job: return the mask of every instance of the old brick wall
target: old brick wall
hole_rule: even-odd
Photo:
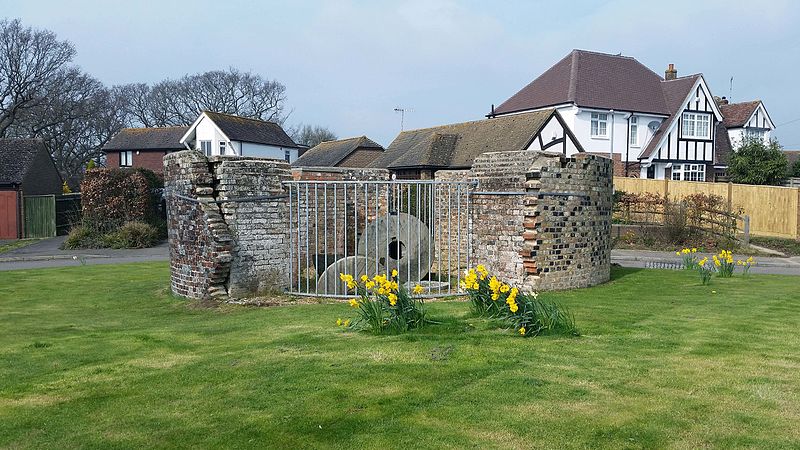
[[[612,165],[610,160],[595,155],[579,154],[572,158],[540,152],[499,152],[483,154],[475,161],[470,176],[478,182],[473,198],[471,221],[473,262],[486,264],[501,277],[529,290],[557,290],[591,286],[608,280],[610,275],[610,246],[612,187]]]
[[[186,151],[171,154],[164,158],[165,187],[167,194],[168,239],[170,252],[171,290],[178,295],[195,299],[223,298],[227,296],[227,282],[230,270],[232,238],[218,206],[214,202],[214,181],[207,159],[198,152],[192,151]]]
[[[182,296],[201,299],[208,298],[224,299],[250,297],[276,290],[281,291],[288,285],[288,232],[287,225],[288,201],[282,182],[292,178],[288,163],[276,160],[229,156],[207,158],[197,151],[188,150],[169,154],[164,159],[164,165],[171,267],[171,284],[173,292]]]
[[[237,298],[282,291],[288,285],[289,273],[287,263],[289,257],[288,214],[288,199],[282,183],[291,179],[291,172],[287,163],[279,160],[229,156],[214,156],[209,159],[215,181],[215,192],[220,208],[233,240],[231,268],[228,284],[228,292],[231,297]],[[230,199],[239,201],[223,202]]]

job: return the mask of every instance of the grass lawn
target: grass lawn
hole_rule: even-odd
[[[680,448],[727,447],[797,448],[800,442],[800,278],[758,275],[715,281],[705,288],[693,272],[615,269],[612,282],[595,288],[550,295],[571,307],[583,335],[577,338],[545,336],[527,339],[469,316],[465,301],[430,303],[431,316],[444,322],[406,335],[376,336],[339,330],[333,322],[351,314],[347,304],[312,304],[267,308],[239,307],[201,308],[167,294],[168,268],[166,263],[139,264],[0,272],[0,448],[182,447],[481,448]]]

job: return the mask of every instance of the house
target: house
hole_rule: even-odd
[[[670,64],[662,77],[631,57],[580,50],[573,51],[511,97],[492,110],[488,117],[499,117],[550,108],[556,108],[587,152],[609,155],[614,159],[615,175],[647,178],[701,181],[711,181],[725,172],[730,143],[717,146],[718,136],[729,136],[724,113],[715,100],[702,74],[679,77],[674,65]],[[759,101],[758,125],[764,128],[775,129]]]
[[[721,111],[724,117],[724,124],[727,129],[730,141],[734,147],[738,146],[745,137],[761,139],[765,142],[769,141],[771,131],[775,129],[775,125],[770,118],[762,101],[758,100],[748,102],[736,103],[730,103],[724,96],[719,101]]]
[[[429,128],[403,131],[394,139],[385,152],[373,161],[370,167],[390,169],[399,179],[431,179],[437,170],[448,169],[469,169],[477,156],[487,152],[500,151],[541,150],[563,153],[568,156],[578,152],[583,152],[583,148],[555,109],[543,110]]]
[[[163,172],[163,158],[166,154],[186,149],[180,142],[181,137],[188,131],[189,127],[183,126],[181,127],[125,128],[119,131],[103,148],[106,158],[106,166],[113,168],[137,167],[146,168],[158,172]]]
[[[383,146],[364,136],[350,138],[323,142],[308,150],[292,163],[292,167],[337,167],[360,168],[367,167],[384,152]]]
[[[186,148],[199,150],[208,156],[217,155],[232,155],[262,157],[266,158],[281,159],[290,163],[295,161],[305,147],[295,143],[278,123],[207,111],[203,111],[178,141]]]
[[[62,193],[62,179],[50,154],[43,141],[38,139],[0,139],[0,239],[15,239],[24,237],[24,205],[26,197],[52,194],[57,195]]]

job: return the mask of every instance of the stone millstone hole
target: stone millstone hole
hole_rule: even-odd
[[[395,260],[398,260],[403,258],[405,248],[405,244],[403,242],[399,241],[395,238],[392,239],[388,246],[388,253],[389,257]]]

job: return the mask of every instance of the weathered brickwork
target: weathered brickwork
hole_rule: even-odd
[[[233,240],[233,255],[227,293],[234,298],[246,297],[265,293],[280,292],[287,286],[289,275],[287,264],[289,254],[289,240],[287,224],[288,206],[287,194],[282,183],[291,179],[290,167],[283,161],[269,159],[223,156],[213,156],[209,161],[214,174],[216,199],[220,202],[220,208]],[[230,199],[235,201],[223,202]]]
[[[470,175],[478,184],[472,203],[472,216],[473,260],[487,264],[502,277],[526,289],[537,290],[558,290],[591,286],[607,281],[610,275],[610,242],[612,195],[612,166],[610,160],[595,155],[579,154],[572,158],[546,153],[537,153],[533,158],[530,152],[501,152],[484,154],[476,160]]]
[[[223,298],[227,296],[227,281],[230,271],[232,238],[218,206],[214,201],[214,181],[207,159],[198,152],[186,151],[167,155],[164,159],[165,187],[168,193],[167,199],[168,235],[170,251],[171,279],[171,288],[174,293],[185,297],[201,299],[212,298]]]

